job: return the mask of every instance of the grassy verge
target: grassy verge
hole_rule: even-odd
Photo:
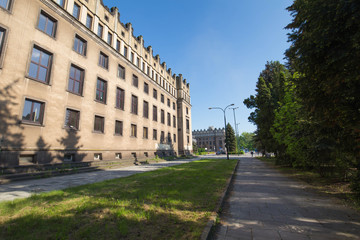
[[[286,175],[297,179],[307,183],[309,186],[308,188],[316,191],[323,194],[334,197],[342,201],[342,203],[348,206],[356,209],[360,211],[360,203],[355,197],[350,188],[350,183],[348,182],[340,181],[339,179],[319,176],[319,174],[313,171],[307,171],[299,169],[292,168],[284,166],[279,166],[275,165],[275,158],[268,158],[262,157],[257,158],[263,161],[276,168]]]
[[[210,216],[215,207],[221,193],[236,164],[237,160],[204,160],[135,175],[125,178],[110,180],[94,184],[71,188],[65,190],[36,195],[29,198],[0,203],[0,239],[198,239]]]

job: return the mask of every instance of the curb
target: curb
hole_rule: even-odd
[[[215,209],[212,213],[210,217],[210,219],[204,229],[201,235],[200,240],[205,240],[209,239],[210,236],[212,231],[215,226],[216,222],[216,220],[220,212],[220,210],[223,206],[225,201],[225,199],[228,194],[230,187],[230,186],[233,181],[238,166],[240,162],[240,160],[239,159],[235,167],[231,176],[227,181],[226,186],[224,191],[221,195],[220,199]]]

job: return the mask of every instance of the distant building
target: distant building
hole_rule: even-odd
[[[224,128],[220,129],[215,128],[211,126],[206,130],[194,130],[192,133],[193,137],[195,140],[199,148],[205,148],[209,151],[213,151],[217,152],[221,150],[225,150],[225,130]]]

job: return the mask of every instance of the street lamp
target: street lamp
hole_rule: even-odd
[[[237,128],[236,117],[235,110],[239,108],[240,107],[232,107],[234,108],[229,108],[233,110],[234,116],[235,130],[236,136],[238,136],[238,132]]]
[[[233,104],[231,104],[227,106],[226,105],[225,109],[223,109],[219,107],[209,107],[209,110],[216,109],[222,110],[224,114],[225,131],[225,144],[227,155],[227,159],[229,160],[228,146],[226,145],[228,145],[226,140],[227,136],[226,123],[226,116],[225,112],[228,107],[233,106],[235,105]]]

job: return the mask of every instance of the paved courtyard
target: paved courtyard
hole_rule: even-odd
[[[186,163],[196,160],[196,158],[192,159],[171,161],[146,165],[143,165],[104,170],[91,172],[68,175],[58,176],[55,177],[21,181],[5,184],[0,185],[0,201],[14,200],[15,199],[28,197],[35,193],[46,192],[54,190],[58,190],[76,186],[81,185],[104,181],[105,180],[129,176],[138,173],[149,171],[151,171],[162,168]]]
[[[220,217],[221,223],[216,232],[213,239],[259,239],[274,240],[279,239],[288,240],[319,239],[327,240],[360,239],[360,214],[350,209],[344,207],[336,201],[305,190],[305,184],[291,179],[281,174],[276,170],[268,167],[263,163],[255,158],[248,157],[241,159],[231,190],[225,204],[224,209]]]

